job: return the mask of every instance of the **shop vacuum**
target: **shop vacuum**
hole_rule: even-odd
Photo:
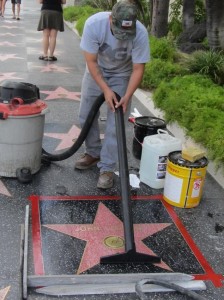
[[[32,180],[32,176],[40,170],[42,163],[48,164],[52,161],[59,161],[67,159],[77,151],[83,143],[86,137],[97,112],[104,101],[104,97],[102,93],[95,101],[77,140],[72,146],[63,153],[55,154],[49,153],[42,148],[43,136],[44,132],[45,114],[49,111],[46,103],[40,100],[39,88],[35,85],[29,83],[19,82],[3,81],[0,87],[0,176],[7,177],[17,178],[19,182],[28,183]]]
[[[39,89],[34,85],[26,83],[5,81],[0,85],[0,176],[9,177],[17,177],[20,182],[27,182],[31,181],[32,175],[39,171],[41,164],[42,144],[44,128],[45,114],[48,110],[47,106],[43,101],[39,100]]]

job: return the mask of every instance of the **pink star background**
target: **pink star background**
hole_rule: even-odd
[[[40,72],[53,72],[66,73],[70,73],[66,70],[70,70],[73,68],[66,67],[62,67],[52,64],[48,64],[48,65],[41,67],[39,68],[41,68]]]
[[[17,34],[7,33],[3,33],[5,34],[0,34],[0,36],[17,36]]]
[[[105,238],[112,236],[120,237],[120,238],[124,239],[124,235],[123,224],[120,219],[115,216],[104,204],[100,203],[93,224],[83,224],[43,225],[48,228],[68,235],[86,241],[86,245],[84,251],[77,273],[77,275],[87,270],[100,263],[100,257],[106,256],[124,252],[124,247],[115,249],[107,247],[104,243]],[[156,223],[152,224],[134,224],[134,233],[137,253],[138,252],[151,255],[156,255],[153,251],[144,244],[143,240],[148,237],[166,228],[172,224],[170,223]],[[171,270],[169,266],[163,262],[154,264],[159,267],[167,270]]]
[[[25,59],[21,57],[16,57],[16,54],[0,54],[0,61],[5,61],[11,59]]]
[[[1,46],[8,46],[15,47],[16,45],[17,44],[13,43],[7,41],[3,41],[5,42],[1,42],[0,45]]]
[[[61,87],[57,87],[54,91],[41,91],[41,93],[49,95],[43,100],[52,100],[64,98],[73,100],[80,101],[80,97],[81,93],[79,92],[70,92],[67,90]]]
[[[57,139],[60,139],[61,141],[57,147],[56,147],[55,151],[63,150],[68,148],[72,146],[78,137],[80,133],[81,129],[74,125],[73,125],[68,132],[69,133],[44,133],[45,136],[50,137]],[[104,138],[104,134],[101,134],[100,137],[102,139]]]
[[[13,29],[18,28],[15,26],[11,26],[3,25],[2,28]],[[13,23],[14,23],[14,22],[13,21]]]
[[[80,132],[80,130],[77,126],[73,125],[69,131],[69,132],[64,134],[62,133],[46,133],[43,135],[50,137],[62,140],[55,150],[58,151],[58,150],[62,150],[68,148],[72,146],[74,142],[74,138],[75,139],[79,136]]]
[[[11,195],[1,180],[0,181],[0,194],[1,194],[11,197]]]
[[[1,290],[0,291],[0,300],[5,300],[8,293],[10,289],[10,286],[9,286]]]
[[[22,79],[24,78],[17,77],[13,75],[17,73],[11,72],[7,72],[9,73],[0,73],[0,82],[4,80],[17,79]]]

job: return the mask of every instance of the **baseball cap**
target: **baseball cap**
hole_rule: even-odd
[[[122,1],[122,0],[118,2],[113,6],[111,15],[112,17],[112,21],[111,28],[113,33],[115,37],[116,38],[120,40],[131,40],[135,38],[136,34],[137,9],[136,5],[135,4],[128,1]]]

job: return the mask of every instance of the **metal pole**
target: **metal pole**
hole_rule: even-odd
[[[125,246],[125,254],[117,254],[112,256],[102,257],[100,261],[102,264],[125,263],[135,262],[138,263],[158,263],[162,260],[159,257],[148,255],[141,253],[137,253],[134,238],[134,233],[133,224],[131,203],[130,190],[129,178],[128,165],[126,145],[126,140],[123,109],[124,108],[120,107],[115,111],[115,117],[117,140],[118,153],[119,167],[119,172],[122,204],[123,222],[124,226]],[[120,100],[119,94],[115,96]]]

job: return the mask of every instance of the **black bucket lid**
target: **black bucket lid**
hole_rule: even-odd
[[[182,158],[182,152],[180,151],[174,151],[169,153],[168,158],[171,162],[177,165],[182,166],[188,168],[202,168],[207,166],[208,165],[208,161],[206,157],[204,157],[194,162],[191,162]]]
[[[144,117],[139,117],[135,118],[135,124],[141,126],[149,128],[161,129],[164,128],[164,129],[166,128],[166,124],[164,120],[159,118],[154,117],[142,116]]]
[[[35,85],[28,83],[21,82],[3,81],[0,86],[0,103],[10,103],[10,101],[14,98],[19,98],[23,99],[25,105],[26,104],[32,103],[34,102],[40,98],[39,92],[39,88]]]

